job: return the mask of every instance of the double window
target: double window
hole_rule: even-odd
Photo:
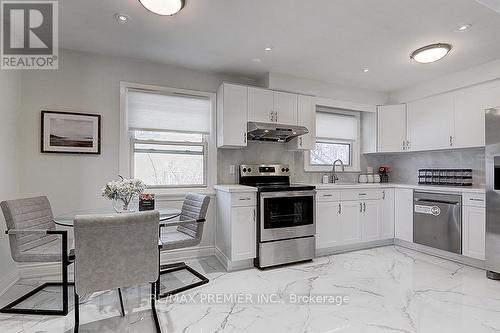
[[[348,171],[356,171],[359,167],[359,147],[360,117],[359,112],[348,111],[318,106],[316,114],[316,143],[315,148],[306,155],[305,167],[306,171],[330,171],[335,160],[341,160]]]
[[[123,100],[126,104],[126,115],[127,123],[129,162],[128,168],[131,177],[141,179],[150,187],[206,187],[209,182],[209,147],[211,140],[211,124],[213,100],[209,94],[181,93],[172,89],[141,89],[127,86]]]

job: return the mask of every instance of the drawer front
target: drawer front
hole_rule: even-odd
[[[245,193],[233,193],[231,196],[231,206],[235,207],[242,206],[252,206],[256,205],[256,194],[247,192]]]
[[[463,196],[463,205],[467,206],[478,207],[485,207],[485,194],[469,193],[464,193]]]
[[[316,200],[317,202],[334,201],[340,201],[341,196],[341,192],[337,190],[338,191],[330,190],[318,190],[316,194]]]
[[[382,199],[383,197],[383,190],[363,189],[357,189],[355,190],[346,190],[341,192],[341,199],[342,201],[365,200],[375,200]]]

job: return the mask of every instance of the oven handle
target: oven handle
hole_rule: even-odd
[[[283,191],[265,192],[261,192],[260,194],[260,199],[269,198],[292,197],[315,196],[316,194],[315,190],[308,191],[310,190],[307,191]]]

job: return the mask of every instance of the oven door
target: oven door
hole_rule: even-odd
[[[259,241],[263,242],[276,240],[310,236],[315,235],[315,197],[316,191],[279,191],[277,192],[264,192],[260,193],[260,227],[259,225],[260,237]]]

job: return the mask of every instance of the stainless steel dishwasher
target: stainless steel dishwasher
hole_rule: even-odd
[[[436,193],[418,192],[414,192],[414,209],[413,214],[414,218],[413,225],[413,239],[414,243],[425,245],[430,247],[455,253],[462,254],[462,195]]]

